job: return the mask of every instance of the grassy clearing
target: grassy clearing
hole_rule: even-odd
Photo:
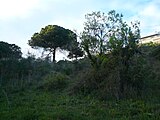
[[[84,97],[85,96],[70,96],[63,92],[49,92],[38,90],[26,90],[22,91],[14,92],[8,94],[8,98],[10,103],[9,105],[5,97],[1,91],[0,106],[0,120],[129,120],[133,119],[138,120],[158,120],[160,117],[160,104],[158,103],[153,103],[152,101],[136,100],[132,100],[110,101],[101,101],[94,98],[92,98],[88,96]]]

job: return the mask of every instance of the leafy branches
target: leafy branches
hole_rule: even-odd
[[[39,33],[34,33],[32,37],[31,36],[31,40],[28,41],[30,46],[32,46],[34,48],[40,47],[44,48],[44,50],[51,52],[53,55],[53,62],[55,62],[55,54],[58,47],[62,49],[68,49],[67,47],[71,42],[76,40],[76,34],[71,31],[72,30],[66,29],[65,28],[55,25],[49,25],[44,28],[43,27]]]
[[[84,25],[84,30],[81,35],[82,44],[81,42],[82,47],[86,53],[91,62],[91,64],[93,67],[97,72],[101,70],[102,68],[106,68],[108,59],[112,58],[117,62],[113,69],[117,69],[119,74],[117,74],[119,78],[120,79],[116,82],[119,84],[119,97],[124,94],[124,91],[127,85],[131,78],[131,74],[129,70],[131,67],[132,59],[137,56],[135,54],[140,53],[138,49],[138,44],[140,36],[140,32],[139,27],[140,23],[136,21],[135,23],[131,22],[131,25],[128,25],[126,21],[125,23],[123,20],[123,15],[115,12],[116,11],[112,10],[106,15],[104,13],[98,12],[93,12],[90,14],[88,14],[84,17],[86,17],[86,21]],[[111,56],[113,57],[108,57]]]

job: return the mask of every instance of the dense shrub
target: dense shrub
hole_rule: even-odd
[[[120,73],[121,75],[122,66],[119,66],[119,62],[117,58],[111,55],[109,56],[107,56],[106,62],[97,70],[96,70],[92,68],[89,69],[81,72],[81,73],[77,75],[76,81],[74,86],[72,87],[71,92],[76,94],[80,92],[81,93],[85,95],[89,95],[89,94],[101,99],[119,99],[121,94],[120,91],[120,80],[122,79]],[[131,98],[137,96],[141,96],[143,89],[145,89],[145,82],[147,78],[148,80],[149,75],[148,73],[150,72],[144,58],[139,55],[134,55],[136,56],[133,56],[129,63],[129,67],[127,72],[125,73],[124,73],[127,77],[126,81],[124,81],[124,89],[123,98]]]
[[[45,76],[43,82],[44,80],[43,84],[39,87],[44,89],[47,90],[62,90],[67,87],[68,83],[69,77],[64,74],[56,72],[52,72],[54,73],[51,73]]]
[[[160,60],[160,45],[158,45],[154,47],[150,54],[150,55],[158,60]]]
[[[101,99],[103,99],[112,95],[115,96],[115,88],[117,92],[117,87],[116,87],[118,80],[117,74],[118,74],[117,70],[116,61],[117,60],[109,58],[106,63],[105,63],[97,70],[96,70],[93,68],[89,68],[82,71],[76,76],[75,81],[76,81],[74,85],[73,86],[70,91],[74,94],[81,93],[85,95],[89,95],[89,94],[97,97]]]

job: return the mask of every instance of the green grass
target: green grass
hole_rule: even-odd
[[[94,98],[81,96],[70,96],[68,95],[64,92],[48,92],[40,90],[34,89],[29,90],[27,89],[28,90],[12,92],[8,93],[8,95],[9,105],[6,99],[6,98],[2,92],[0,94],[1,95],[0,100],[0,120],[158,120],[160,117],[160,105],[159,103],[155,103],[151,101],[137,100],[132,100],[110,101],[101,101]]]
[[[0,120],[160,120],[160,61],[153,57],[149,56],[150,49],[147,48],[145,52],[148,63],[150,65],[148,70],[150,70],[153,72],[149,72],[149,76],[145,83],[145,88],[142,92],[142,96],[130,99],[114,100],[107,99],[105,100],[101,100],[94,97],[96,96],[92,90],[93,93],[86,96],[81,95],[81,93],[74,95],[69,95],[71,89],[68,89],[73,86],[71,85],[75,82],[73,78],[79,74],[74,74],[70,76],[66,79],[63,73],[55,75],[50,74],[44,78],[48,81],[35,82],[32,86],[28,85],[20,86],[17,85],[16,87],[24,87],[23,89],[17,88],[13,88],[16,86],[9,85],[4,86],[3,90],[1,85],[0,88]],[[101,97],[103,95],[97,94]],[[104,95],[106,94],[104,91]]]

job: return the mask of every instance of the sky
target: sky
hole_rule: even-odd
[[[42,51],[37,50],[33,50],[28,44],[28,42],[34,33],[40,31],[42,27],[49,25],[58,25],[71,30],[76,30],[80,33],[83,29],[83,24],[85,21],[85,14],[90,13],[94,11],[99,11],[103,12],[107,14],[111,10],[116,10],[117,13],[122,13],[124,17],[124,21],[130,22],[133,21],[140,21],[141,37],[149,35],[156,33],[160,31],[160,0],[0,0],[0,41],[4,41],[9,43],[18,45],[22,50],[24,57],[28,51],[34,54],[38,54]],[[62,55],[57,55],[56,59],[58,60],[63,58],[65,56],[61,54]],[[58,51],[57,54],[60,54]]]

